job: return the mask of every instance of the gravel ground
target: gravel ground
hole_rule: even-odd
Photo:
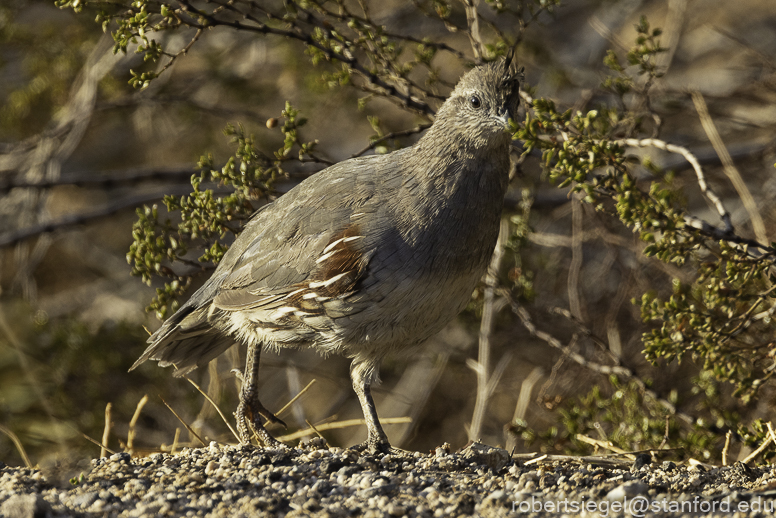
[[[125,452],[91,462],[91,470],[71,481],[57,479],[56,475],[38,470],[0,466],[0,515],[10,518],[42,516],[206,516],[365,517],[551,516],[772,516],[776,503],[776,471],[772,466],[753,468],[740,464],[724,467],[684,466],[671,462],[649,463],[649,456],[640,456],[635,462],[601,458],[529,458],[523,454],[514,459],[504,450],[476,444],[453,454],[444,445],[431,454],[404,452],[375,456],[314,443],[302,448],[273,450],[211,443],[209,447],[135,459]]]

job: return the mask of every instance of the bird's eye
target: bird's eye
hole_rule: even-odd
[[[478,96],[472,96],[469,100],[473,108],[477,109],[481,106],[481,102]]]

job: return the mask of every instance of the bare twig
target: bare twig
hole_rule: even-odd
[[[203,446],[207,445],[205,441],[197,434],[189,424],[185,422],[169,404],[159,395],[159,397],[165,405],[185,427],[196,439],[198,439]],[[177,433],[176,435],[176,442],[177,440]]]
[[[625,450],[619,448],[614,445],[611,441],[594,439],[581,434],[576,434],[575,438],[580,441],[589,444],[593,445],[599,448],[607,449],[626,456],[626,457],[631,459],[635,459],[635,455]]]
[[[309,421],[305,420],[306,423],[311,430],[320,438],[325,440],[325,439],[318,429]]]
[[[468,28],[467,33],[471,43],[476,63],[480,65],[483,61],[483,44],[479,29],[479,17],[477,9],[478,0],[462,0],[465,8]]]
[[[173,442],[170,448],[170,452],[171,454],[175,454],[177,450],[179,445],[180,433],[181,430],[180,427],[176,427],[175,433],[174,435]]]
[[[548,309],[551,314],[560,315],[567,319],[576,325],[583,335],[587,337],[597,345],[616,365],[620,365],[620,358],[612,352],[607,342],[598,336],[587,326],[581,321],[573,316],[569,310],[559,307],[552,307]]]
[[[727,459],[732,435],[732,431],[728,430],[725,437],[725,443],[722,452],[721,457],[723,466],[728,466],[728,459]]]
[[[581,321],[585,321],[579,286],[579,281],[584,259],[583,252],[583,241],[582,236],[584,231],[583,222],[583,210],[581,198],[582,195],[578,194],[573,197],[571,202],[572,210],[571,262],[569,266],[569,273],[567,279],[567,287],[570,309],[575,318]]]
[[[144,169],[130,169],[125,171],[113,172],[109,175],[92,173],[72,174],[52,179],[36,181],[13,181],[0,184],[0,193],[6,193],[15,188],[43,190],[61,186],[93,187],[108,188],[119,185],[130,185],[149,181],[178,182],[184,182],[189,183],[191,176],[197,173],[190,167],[185,168],[165,169],[154,168]]]
[[[315,426],[315,429],[309,428],[305,430],[301,430],[278,438],[279,441],[286,442],[317,433],[321,431],[357,426],[361,426],[365,425],[365,419],[353,419],[349,420],[320,424]],[[385,418],[379,420],[382,425],[395,424],[403,424],[412,422],[410,417],[398,417],[396,418]]]
[[[275,414],[280,416],[285,411],[308,391],[317,380],[313,378],[308,384],[287,403]]]
[[[745,464],[749,463],[757,457],[772,443],[776,443],[776,437],[773,432],[773,431],[769,425],[769,433],[766,438],[760,446],[745,458],[741,462]]]
[[[147,394],[142,397],[138,403],[134,414],[129,424],[128,436],[127,441],[127,450],[132,453],[134,445],[134,441],[136,434],[136,426],[143,408],[145,406],[149,399]]]
[[[352,158],[359,157],[368,151],[374,148],[381,143],[391,139],[412,135],[419,133],[430,127],[432,123],[426,123],[424,124],[420,124],[414,128],[389,133],[372,141],[371,143],[359,151],[350,156]]]
[[[724,233],[731,235],[734,231],[730,215],[720,199],[707,183],[701,166],[696,157],[686,148],[665,142],[661,140],[652,138],[646,139],[628,139],[618,140],[617,142],[627,146],[640,147],[654,147],[668,152],[681,154],[691,165],[696,175],[698,183],[702,193],[712,204],[717,211],[725,227]],[[688,215],[684,221],[694,228],[701,228],[700,221]]]
[[[532,392],[534,387],[541,379],[544,374],[542,367],[534,367],[526,378],[522,382],[511,423],[515,424],[525,419]],[[506,441],[506,451],[513,451],[516,441],[513,433],[508,433]]]
[[[265,24],[249,13],[245,13],[228,3],[222,5],[252,23],[245,23],[232,19],[222,19],[193,7],[188,0],[179,0],[185,11],[196,13],[196,18],[201,18],[211,26],[227,26],[238,30],[286,37],[300,41],[322,52],[326,59],[334,59],[348,65],[370,84],[378,88],[381,94],[408,109],[425,114],[433,114],[434,110],[426,103],[410,95],[400,92],[395,86],[383,80],[374,72],[361,63],[348,52],[347,54],[334,51],[315,40],[311,34],[300,31],[279,28]],[[208,28],[193,18],[184,22],[189,26],[201,29]]]
[[[207,400],[216,410],[235,438],[236,438],[239,444],[240,438],[239,436],[216,403],[206,392],[202,390],[200,386],[188,377],[184,378],[191,383]]]
[[[141,195],[128,197],[123,199],[112,201],[97,209],[63,217],[54,220],[33,225],[23,229],[0,235],[0,248],[10,246],[35,237],[62,229],[83,224],[131,208],[138,207],[144,204],[160,200],[167,195],[183,195],[191,192],[191,186],[181,186],[180,188],[174,189],[167,188],[162,191]],[[214,189],[214,193],[224,193],[233,192],[225,188]]]
[[[102,439],[102,445],[100,453],[100,458],[106,457],[107,446],[109,439],[110,433],[112,426],[112,418],[111,414],[112,408],[112,403],[108,402],[105,409],[105,421]]]
[[[477,376],[477,394],[469,434],[469,439],[475,441],[479,439],[487,403],[490,397],[489,386],[491,344],[490,337],[493,332],[495,309],[495,295],[498,284],[498,275],[504,252],[504,244],[508,237],[509,229],[508,219],[502,219],[498,240],[485,277],[485,288],[483,298],[483,312],[479,334],[478,360],[473,366]]]
[[[524,465],[530,465],[532,464],[541,462],[549,458],[549,454],[545,454],[538,457],[533,458],[524,462]]]
[[[750,218],[756,236],[759,242],[765,244],[769,243],[765,225],[756,202],[738,170],[735,166],[731,157],[710,115],[705,101],[701,93],[694,90],[691,95],[703,127],[711,143],[721,160],[725,174],[731,182],[739,195]]]
[[[116,452],[107,447],[108,446],[92,438],[86,434],[78,430],[73,427],[71,428],[79,433],[84,438],[90,442],[100,447],[102,452],[103,449],[108,453],[112,455],[116,453]]]
[[[568,351],[568,358],[580,365],[594,372],[605,375],[615,375],[634,382],[644,394],[656,401],[670,413],[687,423],[691,424],[695,421],[691,416],[678,411],[672,403],[660,397],[653,391],[648,388],[644,382],[629,369],[623,366],[609,366],[588,360],[578,353]],[[502,288],[498,291],[508,302],[514,313],[520,318],[521,322],[531,335],[543,341],[549,345],[566,353],[566,349],[558,339],[548,333],[537,329],[528,311],[519,304],[508,290]]]
[[[558,462],[575,462],[597,466],[616,468],[626,468],[631,465],[631,461],[623,459],[619,456],[582,456],[538,454],[536,453],[521,453],[512,455],[512,459],[519,462],[522,461],[524,465],[529,465],[541,463],[552,464]]]

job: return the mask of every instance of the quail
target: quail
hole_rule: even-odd
[[[208,281],[147,340],[150,344],[131,369],[151,358],[163,366],[175,365],[177,377],[205,365],[236,342],[247,346],[246,365],[236,418],[241,442],[249,443],[252,429],[267,447],[282,446],[265,428],[262,419],[282,423],[258,398],[259,360],[263,349],[310,348],[324,355],[339,354],[352,359],[350,376],[365,417],[368,439],[361,447],[372,452],[386,451],[391,447],[377,415],[369,386],[378,379],[378,367],[386,355],[415,346],[443,328],[466,306],[488,263],[496,243],[510,168],[508,121],[518,110],[520,73],[512,68],[512,52],[505,58],[473,68],[464,75],[438,111],[433,124],[415,145],[387,154],[347,159],[315,174],[257,212],[245,226]]]

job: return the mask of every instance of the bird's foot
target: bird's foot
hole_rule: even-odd
[[[264,407],[257,397],[244,397],[241,395],[240,402],[234,415],[237,423],[239,438],[242,444],[250,444],[253,435],[257,436],[260,441],[268,448],[283,448],[287,447],[271,435],[266,429],[261,421],[262,417],[269,422],[286,426],[284,422]]]
[[[364,442],[349,448],[359,453],[382,454],[388,454],[400,451],[391,446],[388,440],[384,438],[370,438]]]

